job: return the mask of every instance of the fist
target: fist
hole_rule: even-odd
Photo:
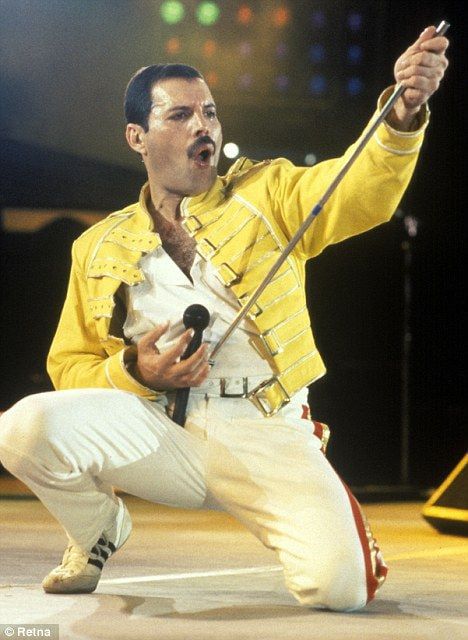
[[[436,28],[432,26],[425,29],[419,37],[397,60],[394,67],[394,75],[397,83],[407,88],[400,99],[406,109],[416,113],[420,108],[438,88],[441,81],[449,64],[445,54],[449,44],[447,37],[435,35]]]
[[[184,332],[174,346],[163,353],[159,351],[156,343],[168,329],[168,324],[158,326],[144,335],[137,344],[137,358],[129,372],[141,383],[153,389],[163,391],[186,387],[193,387],[200,386],[206,379],[210,370],[208,359],[207,345],[203,344],[188,358],[184,360],[179,360],[190,343],[193,333],[191,329]]]

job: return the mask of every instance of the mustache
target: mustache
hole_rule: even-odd
[[[200,148],[204,147],[208,144],[213,146],[214,151],[216,151],[216,145],[213,139],[210,136],[206,135],[200,137],[193,143],[189,147],[187,151],[188,157],[192,158],[196,155]]]

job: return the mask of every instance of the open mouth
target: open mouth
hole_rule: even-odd
[[[214,150],[211,145],[205,145],[196,151],[193,157],[194,161],[198,164],[202,166],[209,166],[211,158],[214,152]]]
[[[188,153],[189,156],[198,166],[205,167],[212,165],[212,158],[215,152],[215,147],[214,143],[208,135],[199,139],[189,148]]]

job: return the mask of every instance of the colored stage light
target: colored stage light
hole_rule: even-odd
[[[171,54],[169,55],[174,55],[178,54],[181,50],[181,43],[179,38],[177,37],[172,37],[166,41],[165,47],[166,53]]]
[[[317,10],[312,13],[311,18],[312,25],[316,28],[323,28],[326,24],[326,16],[324,12],[320,10]]]
[[[252,22],[253,17],[253,13],[251,9],[248,5],[243,4],[239,8],[237,12],[237,19],[242,25],[246,26]]]
[[[162,19],[165,23],[173,25],[178,23],[184,18],[185,14],[185,8],[182,2],[178,0],[168,0],[163,2],[160,8],[160,14]]]
[[[212,40],[208,40],[204,42],[203,47],[203,55],[206,57],[212,57],[215,53],[217,48],[217,44],[216,41]]]
[[[307,166],[311,166],[315,164],[317,161],[317,156],[312,152],[308,152],[310,153],[307,153],[304,159],[304,161]]]
[[[289,23],[290,19],[290,15],[289,11],[286,7],[282,6],[274,10],[273,17],[273,22],[275,26],[280,28],[284,26]]]
[[[217,73],[215,71],[211,70],[204,74],[204,77],[207,83],[210,87],[216,87],[219,83],[219,77]]]
[[[251,88],[253,84],[253,79],[252,75],[247,73],[240,76],[238,81],[241,88],[246,90]]]
[[[349,28],[353,31],[357,31],[361,29],[363,20],[362,15],[358,13],[353,12],[348,15],[347,23]]]
[[[240,43],[239,48],[239,52],[242,57],[246,57],[252,54],[252,46],[250,42],[245,41]]]
[[[288,47],[286,43],[282,42],[281,42],[277,44],[276,49],[276,53],[277,57],[282,59],[287,57],[288,53]]]
[[[285,75],[279,75],[275,80],[275,84],[276,88],[280,91],[285,91],[288,89],[289,85],[289,77]]]
[[[309,58],[311,62],[316,64],[324,62],[326,55],[325,47],[321,44],[313,44],[309,50]]]
[[[362,59],[363,54],[362,47],[358,45],[352,45],[348,48],[347,55],[347,59],[350,64],[358,64]]]
[[[309,91],[312,95],[317,96],[322,95],[326,92],[327,88],[327,82],[325,77],[321,75],[314,75],[309,82]]]
[[[210,26],[216,23],[219,18],[220,10],[217,4],[213,2],[206,1],[199,4],[196,10],[196,16],[199,23],[204,26]]]
[[[362,93],[364,86],[363,82],[360,78],[356,77],[352,77],[347,80],[346,86],[348,94],[352,96],[356,96]]]

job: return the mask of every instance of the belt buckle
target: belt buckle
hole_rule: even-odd
[[[274,415],[290,401],[290,397],[280,380],[275,375],[273,377],[261,383],[248,394],[249,399],[261,412],[266,417],[270,417]],[[262,393],[271,389],[275,384],[281,397],[275,405],[270,404],[266,395],[262,398]]]
[[[233,398],[246,398],[248,393],[248,377],[242,377],[242,387],[243,389],[242,393],[230,393],[226,392],[226,387],[229,379],[224,378],[220,378],[220,397]]]

